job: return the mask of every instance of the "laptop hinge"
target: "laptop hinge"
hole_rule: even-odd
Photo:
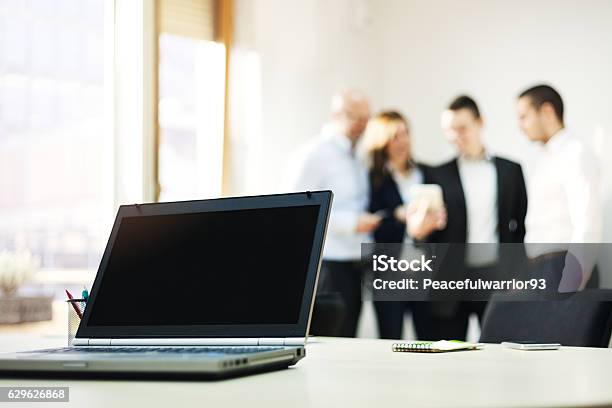
[[[74,338],[71,342],[72,347],[73,346],[110,346],[111,344],[111,339],[100,339],[94,338],[96,339],[80,338]]]
[[[306,342],[306,338],[304,337],[286,337],[288,338],[284,338],[284,342],[283,345],[290,346],[304,346]]]
[[[87,346],[89,343],[89,339],[77,338],[73,338],[71,344],[73,346]]]
[[[262,346],[280,346],[284,345],[289,346],[299,346],[305,344],[305,338],[294,337],[282,338],[275,338],[267,337],[265,338],[260,338],[258,344]]]
[[[291,346],[304,346],[306,343],[306,338],[304,337],[288,337],[283,340],[285,340],[284,345]]]
[[[75,338],[72,342],[72,346],[172,346],[254,346],[258,345],[265,346],[280,346],[284,345],[291,346],[299,346],[305,344],[305,338],[301,337],[277,338],[265,337],[267,338],[157,338],[135,339],[97,339]]]
[[[111,339],[111,345],[116,346],[254,346],[258,345],[258,338],[151,338],[135,339]]]
[[[263,346],[281,346],[285,344],[285,338],[277,338],[267,337],[265,338],[259,338],[258,341],[258,345]]]

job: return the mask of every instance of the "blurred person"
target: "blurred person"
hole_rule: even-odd
[[[473,279],[497,276],[501,261],[499,243],[522,243],[525,235],[525,218],[527,210],[527,194],[522,170],[519,164],[502,158],[490,155],[483,143],[482,136],[484,122],[477,104],[471,97],[463,95],[454,99],[441,116],[441,126],[447,140],[456,150],[459,155],[446,163],[428,170],[426,182],[441,185],[447,212],[447,223],[444,229],[432,233],[426,240],[433,243],[469,244],[449,247],[449,251],[439,268],[452,279],[466,277]],[[461,301],[457,302],[431,302],[429,310],[431,323],[427,339],[465,339],[470,315],[475,313],[481,322],[487,301]]]
[[[428,235],[434,230],[444,227],[445,213],[428,212],[426,219],[408,232],[406,223],[411,202],[411,187],[423,183],[426,166],[413,161],[410,128],[408,122],[400,113],[393,111],[383,111],[370,120],[364,134],[362,146],[369,169],[370,187],[370,212],[385,214],[380,224],[373,234],[375,243],[410,243],[414,239],[418,240]],[[413,301],[374,301],[380,337],[386,339],[398,339],[402,338],[404,315],[407,310],[411,310],[417,333],[419,333],[418,306]]]
[[[564,119],[564,103],[559,93],[549,85],[538,85],[522,91],[517,100],[517,115],[520,128],[529,140],[539,143],[542,148],[535,167],[529,178],[529,190],[530,204],[526,222],[527,233],[525,239],[532,266],[539,268],[543,278],[547,277],[562,292],[584,289],[592,274],[594,266],[594,257],[588,254],[593,245],[575,245],[573,265],[577,267],[570,271],[567,257],[568,243],[600,243],[602,238],[601,181],[597,158],[587,145],[566,129]]]
[[[361,295],[361,281],[365,266],[361,263],[361,243],[368,241],[371,233],[377,228],[381,221],[381,216],[367,212],[369,190],[366,167],[356,155],[356,145],[364,131],[370,116],[370,106],[367,98],[361,93],[354,90],[349,90],[333,95],[331,107],[331,122],[323,128],[322,134],[307,148],[298,164],[296,174],[292,176],[291,188],[298,191],[328,189],[334,193],[318,288],[319,293],[332,292],[340,292],[345,305],[344,321],[338,331],[341,337],[355,337],[362,304]]]

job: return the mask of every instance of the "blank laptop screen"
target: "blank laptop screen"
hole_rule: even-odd
[[[241,324],[295,324],[298,320],[320,205],[305,206],[131,217],[123,218],[89,316],[88,326],[236,325]]]

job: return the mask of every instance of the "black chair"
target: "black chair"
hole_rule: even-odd
[[[321,293],[316,295],[312,318],[310,328],[310,334],[320,336],[330,336],[335,337],[339,336],[342,323],[344,318],[346,306],[340,294],[336,292]]]
[[[608,347],[612,329],[612,289],[598,289],[584,291],[569,295],[559,295],[560,299],[548,300],[537,300],[527,301],[525,295],[513,293],[501,293],[493,295],[485,312],[481,333],[480,341],[488,343],[499,343],[503,341],[516,341],[557,342],[567,346]]]

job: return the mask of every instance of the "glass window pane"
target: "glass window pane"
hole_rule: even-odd
[[[105,132],[104,101],[104,0],[47,0],[13,1],[2,0],[0,9],[0,129],[0,250],[28,249],[40,258],[42,268],[50,271],[60,269],[96,269],[112,222],[112,135]]]
[[[223,127],[225,79],[225,47],[218,43],[166,34],[162,34],[160,38],[159,51],[160,58],[159,75],[159,118],[160,134],[159,157],[159,174],[161,189],[160,200],[165,201],[194,199],[221,196],[221,178],[223,155]]]

